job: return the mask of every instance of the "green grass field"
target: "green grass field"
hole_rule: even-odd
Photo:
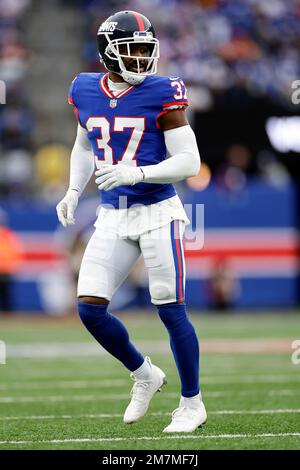
[[[300,339],[300,315],[281,314],[203,315],[192,316],[202,345],[201,360],[201,380],[203,397],[208,413],[208,422],[193,434],[181,435],[164,435],[161,430],[169,423],[172,410],[178,406],[180,390],[177,374],[168,345],[168,338],[163,326],[153,313],[121,316],[140,349],[167,373],[167,386],[153,398],[147,415],[136,425],[123,425],[122,416],[128,402],[132,383],[128,373],[117,361],[102,353],[77,318],[60,319],[15,317],[11,319],[0,318],[0,340],[5,341],[8,353],[7,363],[0,366],[0,449],[150,449],[157,450],[180,449],[300,449],[300,365],[293,365],[291,360],[293,340]]]

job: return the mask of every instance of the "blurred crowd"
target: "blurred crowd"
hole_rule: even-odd
[[[239,103],[260,96],[265,96],[273,102],[288,107],[290,102],[291,82],[300,77],[299,47],[300,43],[300,2],[295,0],[152,0],[59,0],[75,8],[83,9],[84,37],[82,51],[82,65],[78,65],[78,70],[94,71],[101,70],[95,38],[100,23],[113,12],[123,9],[132,9],[142,12],[152,20],[161,44],[161,57],[159,63],[159,73],[169,75],[178,75],[178,70],[189,87],[193,110],[211,110],[220,97],[229,110],[234,100]],[[33,0],[0,0],[0,78],[6,85],[6,105],[0,105],[0,196],[7,195],[16,196],[38,194],[52,201],[57,201],[62,195],[68,183],[69,149],[59,143],[47,143],[38,149],[32,139],[35,117],[30,107],[30,97],[26,87],[26,80],[30,66],[31,52],[26,44],[26,28],[31,27],[27,17]],[[216,182],[231,188],[242,188],[248,175],[259,173],[272,183],[279,184],[288,180],[288,175],[284,167],[277,160],[274,154],[264,152],[258,159],[248,148],[233,142],[221,155],[222,164],[218,167],[207,160]]]
[[[2,93],[0,103],[0,196],[12,196],[17,198],[24,195],[28,196],[37,194],[49,200],[56,201],[62,194],[67,184],[70,152],[68,148],[58,143],[45,143],[41,148],[37,148],[32,138],[34,125],[36,118],[30,105],[31,99],[29,91],[30,87],[27,82],[31,56],[31,52],[26,43],[26,32],[30,26],[29,15],[32,0],[0,0],[0,79],[5,86],[1,88]]]
[[[24,37],[24,32],[26,25],[26,14],[30,5],[30,0],[0,0],[0,78],[5,87],[1,89],[6,94],[2,98],[6,104],[0,104],[0,195],[5,194],[30,192],[30,184],[32,180],[33,167],[31,133],[33,124],[33,120],[28,97],[25,88],[25,81],[28,69],[30,56]]]
[[[100,22],[114,12],[124,9],[132,9],[143,13],[152,21],[160,41],[161,53],[158,72],[175,77],[180,69],[181,77],[190,85],[197,85],[198,91],[199,107],[212,103],[215,95],[221,93],[230,93],[240,100],[242,94],[237,92],[241,89],[252,95],[266,95],[272,100],[289,105],[292,81],[298,79],[300,75],[299,49],[300,43],[300,2],[296,0],[213,0],[128,0],[81,0],[89,15],[87,22],[87,38],[83,53],[83,57],[89,69],[94,70],[98,63],[97,53],[94,38]],[[199,94],[199,87],[203,87],[203,93]]]

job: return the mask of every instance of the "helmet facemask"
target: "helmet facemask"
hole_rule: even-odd
[[[104,33],[107,40],[108,44],[105,50],[105,55],[111,60],[118,62],[120,71],[115,73],[119,73],[125,81],[132,85],[137,85],[143,82],[146,77],[157,73],[157,64],[159,57],[159,43],[158,39],[154,38],[152,32],[142,31],[138,32],[134,32],[133,37],[122,38],[110,40],[109,35]],[[149,56],[137,56],[131,54],[131,44],[142,44],[148,46],[149,50],[151,51]],[[123,59],[132,59],[136,65],[136,72],[127,69]],[[126,46],[125,51],[127,47],[127,53],[120,53],[120,46]]]

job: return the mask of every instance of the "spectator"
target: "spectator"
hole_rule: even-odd
[[[5,107],[0,116],[0,135],[3,148],[7,150],[11,149],[29,147],[29,138],[32,127],[32,122],[30,114],[28,110],[24,106],[18,105],[10,105]]]
[[[33,161],[32,156],[26,149],[19,149],[11,150],[5,153],[0,163],[0,188],[2,185],[2,190],[3,194],[16,196],[29,195],[32,190]]]
[[[213,268],[209,282],[209,292],[211,307],[220,311],[228,310],[233,307],[240,293],[240,285],[238,281],[235,277],[230,267],[228,260],[224,259],[217,259]]]
[[[7,225],[6,214],[0,208],[0,312],[11,312],[13,307],[12,294],[12,285],[14,276],[18,270],[21,261],[22,245],[18,237],[13,230],[9,229]]]
[[[247,179],[252,172],[253,158],[249,148],[240,144],[233,144],[227,149],[225,162],[221,164],[215,173],[215,180],[219,186],[230,191],[242,191],[246,185]]]
[[[60,197],[64,190],[65,185],[68,178],[69,158],[70,154],[68,148],[63,145],[57,144],[47,144],[38,149],[35,158],[36,175],[40,193],[47,199],[55,201]]]
[[[262,150],[257,156],[257,160],[258,170],[261,177],[264,181],[273,186],[279,188],[284,187],[290,183],[291,179],[290,175],[286,169],[283,164],[278,161],[273,153],[267,150]]]

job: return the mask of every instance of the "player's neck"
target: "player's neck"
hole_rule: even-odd
[[[120,75],[115,73],[111,71],[109,73],[109,78],[112,82],[119,83],[125,82],[125,81]]]

